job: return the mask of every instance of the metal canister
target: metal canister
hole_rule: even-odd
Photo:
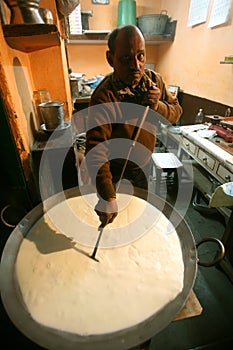
[[[120,0],[118,6],[118,26],[125,25],[129,24],[136,25],[136,1],[134,0]]]
[[[74,77],[70,77],[70,84],[72,99],[74,100],[79,97],[79,79]]]
[[[46,8],[39,8],[39,13],[41,17],[44,22],[44,23],[49,24],[53,24],[54,20],[53,22],[53,15],[50,9]]]
[[[38,23],[39,24],[43,24],[44,22],[40,15],[38,10],[39,6],[40,0],[4,0],[9,8],[10,8],[11,14],[10,24],[34,24]]]
[[[47,130],[53,130],[57,128],[58,127],[63,127],[64,125],[64,104],[63,102],[55,101],[49,101],[51,102],[46,102],[39,105],[39,106],[43,120],[44,120],[45,126]]]

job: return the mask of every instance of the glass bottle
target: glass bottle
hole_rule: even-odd
[[[202,124],[204,119],[204,116],[203,109],[199,109],[198,113],[196,115],[195,120],[195,124]]]

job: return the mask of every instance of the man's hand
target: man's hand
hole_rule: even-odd
[[[143,101],[143,105],[149,105],[153,110],[157,110],[160,96],[161,96],[161,92],[159,88],[157,87],[155,83],[154,83],[150,80],[148,80],[147,87],[148,91],[145,94]]]
[[[118,208],[116,198],[110,198],[107,200],[99,199],[99,200],[95,208],[95,210],[97,214],[99,217],[101,223],[100,227],[105,227],[108,223],[112,223],[118,213]]]

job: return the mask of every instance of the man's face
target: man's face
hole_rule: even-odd
[[[144,72],[144,67],[146,59],[145,44],[143,37],[135,31],[129,38],[123,31],[119,33],[116,39],[115,46],[115,50],[114,54],[110,54],[110,60],[108,60],[110,64],[114,69],[116,76],[124,83],[129,86],[133,87],[133,88],[137,86]]]

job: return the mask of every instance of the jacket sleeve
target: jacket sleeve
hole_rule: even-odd
[[[88,120],[88,130],[86,134],[86,162],[88,170],[89,175],[91,178],[92,184],[96,186],[97,192],[99,196],[106,200],[111,197],[115,197],[116,193],[112,181],[112,175],[110,170],[110,166],[108,144],[112,131],[112,124],[109,118],[110,112],[109,114],[108,108],[112,108],[110,106],[102,105],[97,105],[89,107]]]
[[[161,96],[160,98],[158,107],[156,111],[169,121],[171,123],[175,123],[179,120],[181,115],[183,111],[182,108],[179,103],[177,98],[172,95],[168,90],[163,80],[162,76],[158,73],[152,71],[150,72],[151,78],[154,82],[155,81],[158,87],[161,91]]]

